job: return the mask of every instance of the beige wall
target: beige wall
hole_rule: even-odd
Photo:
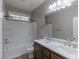
[[[33,19],[37,21],[37,38],[43,38],[44,36],[44,28],[43,27],[45,26],[43,26],[45,23],[45,14],[49,11],[48,8],[51,2],[51,0],[48,0],[45,2],[33,12],[32,17],[33,15]]]
[[[7,11],[14,11],[19,13],[28,14],[26,15],[31,15],[31,12],[19,9],[13,7],[13,6],[8,5],[4,6],[7,8],[5,8],[7,13]]]

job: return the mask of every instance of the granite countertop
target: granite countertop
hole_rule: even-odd
[[[35,40],[35,42],[51,50],[51,51],[53,51],[69,59],[78,59],[78,51],[76,51],[76,50],[68,47],[65,47],[64,44],[58,42],[55,42],[52,40],[51,42],[50,40],[40,39],[39,40]],[[65,48],[67,48],[67,50]],[[66,51],[68,51],[67,53]],[[62,50],[62,49],[64,49]],[[60,47],[61,47],[61,48]],[[63,47],[64,47],[64,48]],[[66,50],[66,51],[65,50]]]

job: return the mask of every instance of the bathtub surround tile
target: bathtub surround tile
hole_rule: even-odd
[[[33,29],[34,26],[33,23],[29,22],[21,22],[13,21],[5,20],[5,22],[4,27],[5,25],[4,30],[5,35],[4,39],[7,38],[10,43],[9,45],[4,46],[5,54],[5,58],[4,59],[16,57],[21,55],[22,54],[27,53],[27,49],[33,46],[34,35],[33,37],[34,34],[33,33],[34,30]],[[11,49],[7,49],[6,51],[6,47],[10,48]],[[1,20],[0,19],[0,21],[1,21]],[[32,34],[33,34],[33,35],[32,36]],[[0,41],[1,42],[1,39]],[[17,44],[17,42],[18,42],[18,43]],[[8,52],[8,53],[7,54],[7,52]],[[0,52],[0,54],[1,54],[1,53]],[[0,44],[1,45],[1,43]],[[1,47],[1,46],[0,46],[0,47]]]

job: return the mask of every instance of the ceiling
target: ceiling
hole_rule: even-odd
[[[44,0],[5,0],[6,4],[13,7],[23,10],[29,11],[32,12],[33,11],[43,3],[46,1]]]

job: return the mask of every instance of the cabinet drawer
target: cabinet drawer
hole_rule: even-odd
[[[47,56],[49,59],[50,51],[47,49],[43,48],[43,55]]]

